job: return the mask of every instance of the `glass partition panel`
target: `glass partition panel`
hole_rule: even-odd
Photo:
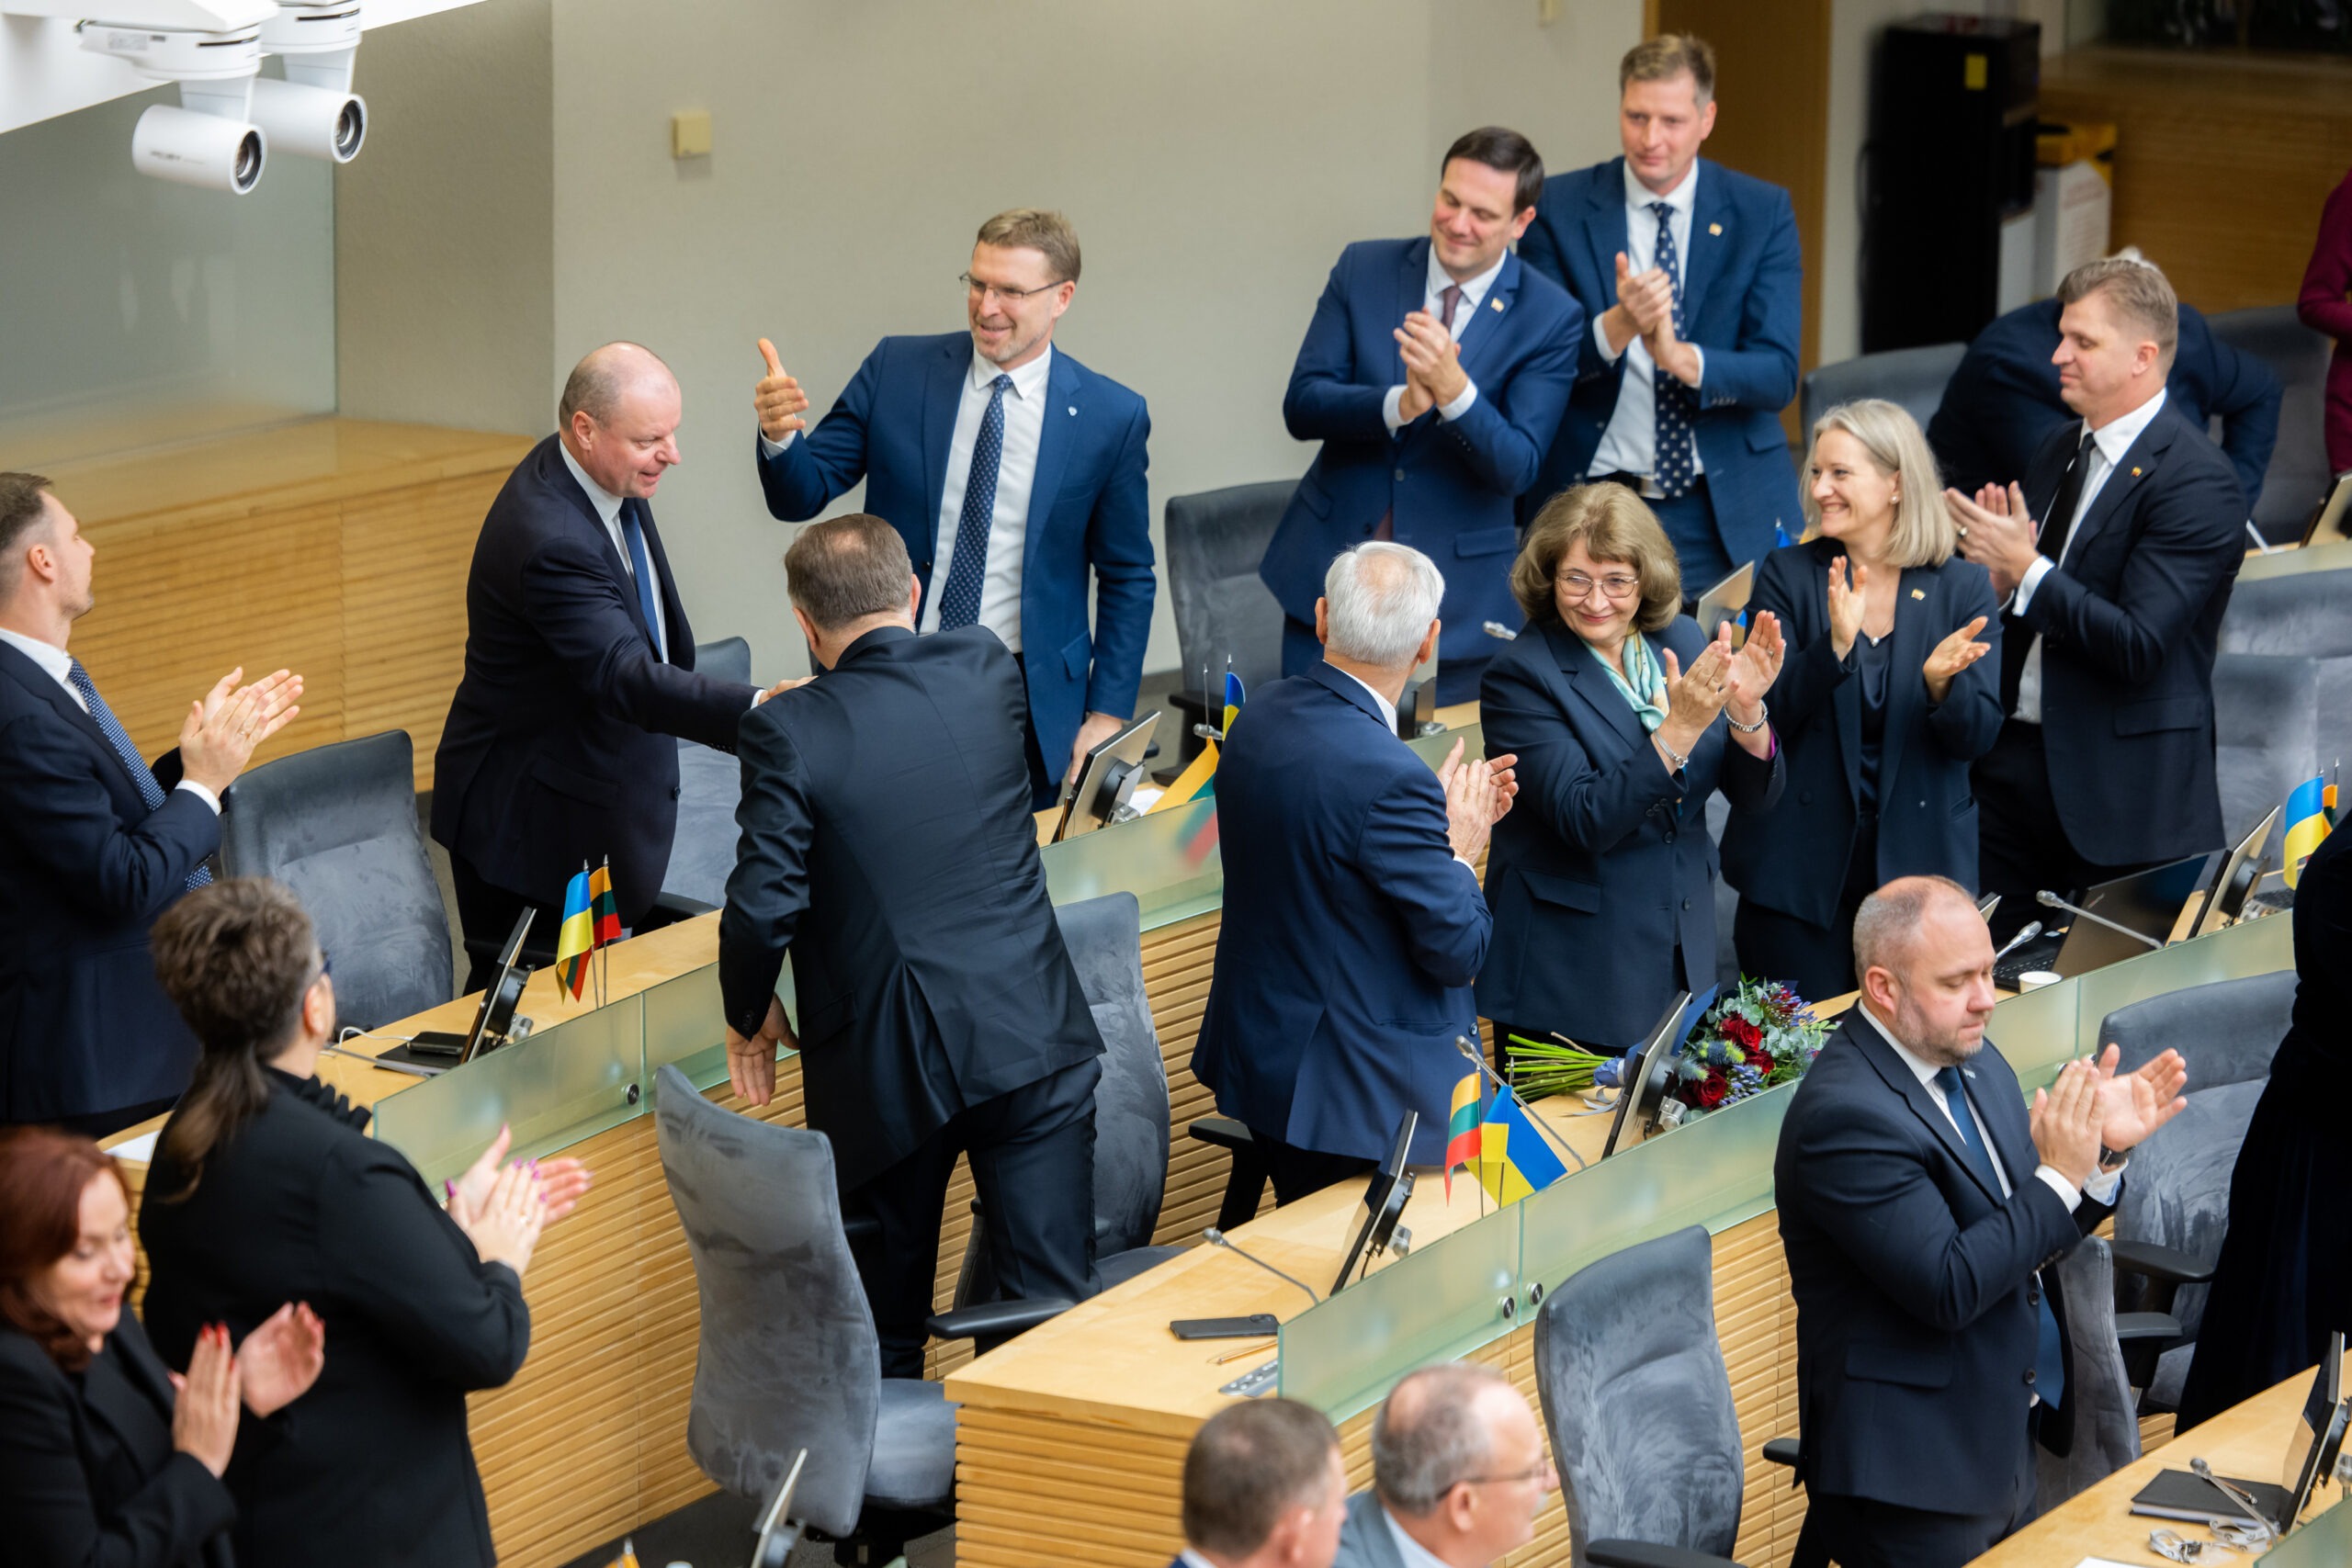
[[[2335,1501],[2326,1511],[2308,1520],[2264,1555],[2262,1561],[2275,1568],[2341,1568],[2352,1560],[2352,1502]]]
[[[1986,1034],[2017,1071],[2028,1090],[2053,1080],[2058,1068],[2075,1055],[2077,998],[2076,982],[2063,981],[1997,1001]]]
[[[662,1066],[677,1065],[698,1089],[708,1089],[728,1077],[724,1019],[717,964],[708,964],[640,992],[644,1024],[644,1071],[648,1084]],[[790,973],[787,964],[778,986],[789,1016],[792,1009]]]
[[[431,1185],[456,1176],[494,1138],[503,1123],[513,1128],[514,1156],[536,1157],[570,1145],[641,1113],[645,1015],[640,994],[627,997],[381,1100],[375,1110],[374,1134],[401,1150]]]
[[[2293,968],[2292,916],[2281,913],[2242,922],[2211,935],[2180,943],[2089,973],[2071,983],[2078,991],[2076,1054],[2087,1053],[2103,1045],[2097,1033],[2109,1012],[2164,993],[2225,980]]]
[[[1125,890],[1136,892],[1140,904],[1142,930],[1149,931],[1217,908],[1222,896],[1222,865],[1214,798],[1197,800],[1046,847],[1042,852],[1052,902],[1058,906]]]
[[[1459,1358],[1508,1332],[1507,1306],[1518,1297],[1521,1203],[1485,1217],[1411,1252],[1283,1324],[1279,1336],[1280,1393],[1305,1400],[1338,1421],[1371,1405],[1406,1371],[1428,1362]],[[1361,1218],[1361,1206],[1350,1206],[1350,1224]]]

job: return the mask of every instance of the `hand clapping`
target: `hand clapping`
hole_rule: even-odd
[[[1399,408],[1400,416],[1408,423],[1432,408],[1440,408],[1457,399],[1468,385],[1466,374],[1460,368],[1458,345],[1448,328],[1425,310],[1410,312],[1395,333],[1408,376]]]
[[[1776,615],[1763,610],[1753,618],[1747,638],[1738,651],[1728,658],[1729,691],[1726,706],[1733,719],[1744,725],[1754,724],[1761,716],[1765,695],[1776,679],[1785,660],[1785,640]],[[1717,644],[1729,650],[1731,626],[1725,623],[1718,628]]]
[[[1833,649],[1841,661],[1849,654],[1861,631],[1865,612],[1865,592],[1869,579],[1868,570],[1861,562],[1841,556],[1830,561],[1827,575],[1826,605]]]
[[[1961,555],[1987,568],[1996,593],[2005,598],[2016,591],[2037,555],[2038,527],[2028,513],[2021,486],[2013,483],[2007,488],[1987,484],[1972,499],[1952,489],[1945,490],[1946,500],[1959,525]]]
[[[303,677],[282,669],[251,684],[241,686],[242,666],[227,673],[204,697],[192,703],[180,732],[179,742],[183,778],[209,788],[218,796],[243,773],[256,749],[299,715],[298,701],[303,691]]]
[[[1518,789],[1515,775],[1516,754],[1464,760],[1465,741],[1457,739],[1438,772],[1438,780],[1446,796],[1449,842],[1457,857],[1474,864],[1486,848],[1492,825],[1508,813]]]
[[[1987,617],[1978,615],[1938,643],[1922,668],[1931,703],[1940,704],[1947,697],[1953,678],[1989,652],[1991,645],[1973,640],[1987,626]]]

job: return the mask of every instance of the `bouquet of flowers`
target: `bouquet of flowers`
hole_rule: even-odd
[[[1585,1092],[1593,1087],[1596,1068],[1617,1058],[1611,1054],[1595,1052],[1563,1039],[1538,1042],[1514,1033],[1505,1035],[1503,1048],[1509,1081],[1523,1101],[1558,1094]]]
[[[1828,1027],[1814,1016],[1808,1004],[1785,984],[1743,977],[1737,989],[1713,1006],[1699,1022],[1676,1064],[1679,1078],[1672,1090],[1674,1097],[1693,1109],[1710,1111],[1751,1098],[1781,1084],[1794,1081],[1806,1071],[1824,1043]]]

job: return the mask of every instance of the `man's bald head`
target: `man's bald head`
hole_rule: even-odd
[[[674,435],[682,418],[682,394],[673,374],[653,352],[633,343],[616,342],[601,346],[582,359],[568,378],[560,403],[560,433],[568,450],[598,486],[614,496],[642,499],[652,497],[663,470],[681,460]]]
[[[666,364],[643,345],[623,341],[608,344],[591,352],[577,364],[568,378],[559,404],[560,425],[570,429],[574,412],[584,412],[601,424],[611,423],[623,398],[644,381],[676,391],[677,382]]]
[[[1874,965],[1900,974],[1927,934],[1931,911],[1939,913],[1948,906],[1956,904],[1977,920],[1974,899],[1959,884],[1939,875],[1917,875],[1895,879],[1866,897],[1856,912],[1852,933],[1856,976],[1860,976]]]

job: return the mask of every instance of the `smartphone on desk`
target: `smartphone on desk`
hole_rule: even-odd
[[[1272,1337],[1278,1334],[1279,1321],[1273,1314],[1261,1313],[1249,1315],[1170,1321],[1170,1332],[1181,1340]]]

